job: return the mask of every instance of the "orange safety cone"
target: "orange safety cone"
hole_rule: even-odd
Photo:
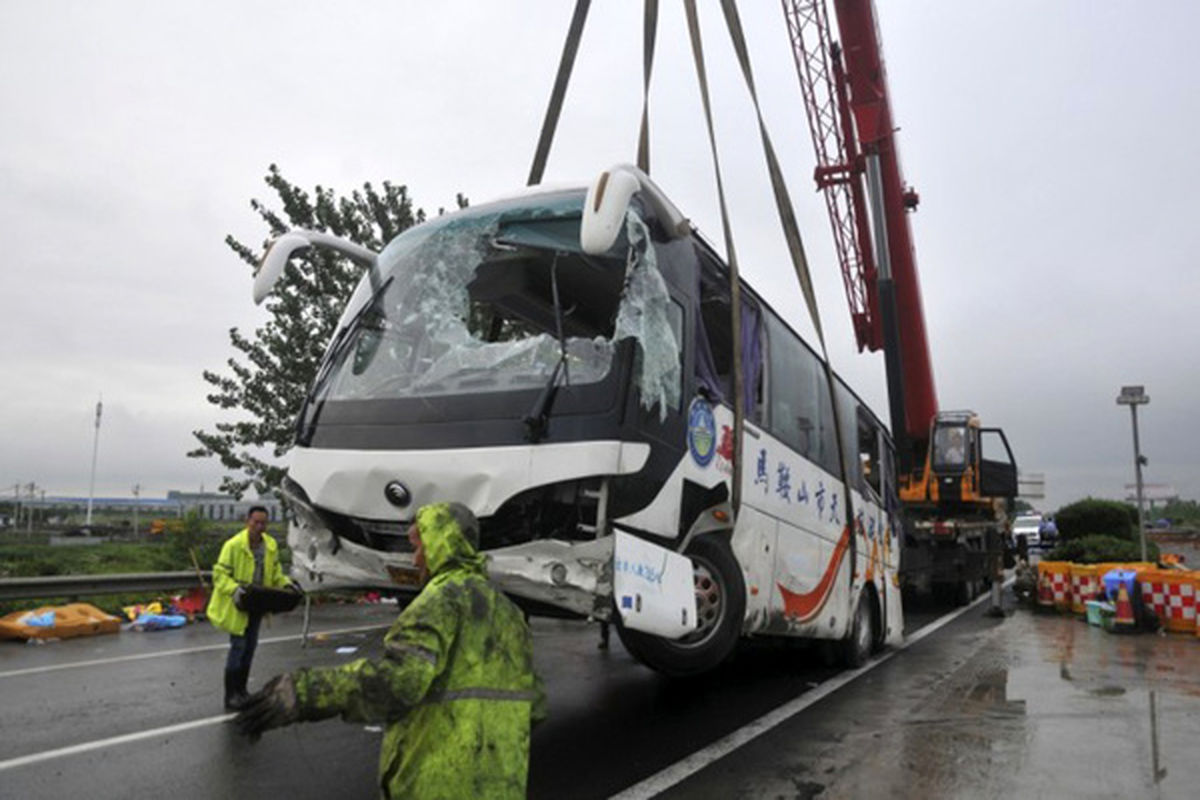
[[[1125,585],[1122,581],[1118,586],[1115,604],[1115,612],[1113,622],[1114,626],[1119,629],[1133,630],[1136,626],[1133,604]]]

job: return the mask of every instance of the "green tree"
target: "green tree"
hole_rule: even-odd
[[[1064,541],[1094,535],[1102,535],[1132,541],[1136,532],[1137,524],[1137,510],[1129,504],[1117,501],[1097,499],[1089,497],[1060,508],[1055,515],[1059,536]]]
[[[1200,502],[1192,500],[1184,500],[1176,499],[1168,502],[1159,510],[1155,512],[1155,518],[1167,518],[1175,527],[1186,528],[1195,528],[1200,527]]]
[[[1010,512],[1012,516],[1029,513],[1035,511],[1035,510],[1031,503],[1025,500],[1017,498],[1012,501]]]
[[[281,483],[285,469],[276,462],[293,443],[294,420],[346,301],[361,275],[360,266],[327,250],[315,248],[293,258],[265,304],[270,319],[249,337],[235,327],[228,332],[237,355],[227,360],[228,372],[203,371],[203,377],[213,388],[208,401],[238,418],[216,422],[214,430],[193,431],[201,445],[187,454],[191,457],[216,457],[232,473],[223,477],[220,490],[240,498],[252,485],[261,496]],[[425,220],[425,213],[414,206],[405,186],[384,181],[379,191],[368,182],[348,196],[338,196],[333,190],[317,186],[312,195],[286,180],[276,165],[271,165],[264,181],[278,196],[280,212],[255,199],[250,206],[267,225],[269,240],[294,227],[327,232],[377,251],[400,232]],[[260,251],[228,235],[225,242],[254,273],[268,242]],[[459,195],[458,206],[466,206],[466,199]]]
[[[1079,538],[1063,541],[1043,557],[1048,561],[1068,561],[1080,564],[1088,564],[1114,562],[1137,562],[1141,560],[1141,551],[1139,543],[1126,539],[1105,535],[1086,535]],[[1160,555],[1158,546],[1152,542],[1147,542],[1147,558],[1156,563]]]

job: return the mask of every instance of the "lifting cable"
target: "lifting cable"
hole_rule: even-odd
[[[562,53],[559,66],[551,96],[546,112],[533,161],[527,182],[528,186],[540,184],[542,179],[575,59],[590,5],[590,0],[577,0],[574,12]]]
[[[658,0],[645,0],[644,13],[643,57],[643,104],[638,144],[637,165],[645,174],[650,175],[649,131],[648,108],[650,83],[653,63],[658,13]]]
[[[741,290],[738,264],[728,212],[715,136],[700,30],[696,10],[695,0],[684,0],[693,55],[711,150],[730,276],[732,341],[734,376],[734,402],[732,502],[735,520],[740,510],[743,459],[742,454],[744,413],[743,368],[741,330]]]
[[[835,385],[836,381],[831,365],[802,240],[781,169],[761,112],[743,31],[734,0],[720,0],[729,34],[741,68],[746,85],[754,105],[778,214],[793,265],[821,346],[823,361],[830,397],[845,499],[846,524],[850,532],[851,578],[852,583],[857,575],[857,533],[855,526],[848,457],[841,433],[843,429]],[[693,0],[685,0],[689,8],[689,26],[693,21]],[[721,205],[724,218],[725,208],[723,199]]]
[[[754,105],[777,209],[793,265],[822,349],[823,364],[829,390],[845,496],[847,525],[850,530],[851,580],[857,575],[856,543],[847,451],[841,434],[842,426],[832,370],[801,237],[779,163],[762,116],[740,21],[734,0],[722,0],[721,4],[729,33]],[[700,31],[695,0],[684,0],[692,49],[712,155],[730,276],[732,341],[734,376],[734,426],[732,492],[732,505],[736,516],[740,508],[743,461],[742,453],[745,401],[741,327],[741,293],[740,276],[718,156]],[[541,183],[590,5],[590,0],[577,0],[527,183],[531,186]],[[658,0],[646,0],[644,18],[643,105],[638,141],[637,166],[648,175],[650,170],[648,103],[658,16]]]

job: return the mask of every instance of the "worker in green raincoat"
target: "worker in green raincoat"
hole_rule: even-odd
[[[423,590],[401,613],[384,639],[384,656],[378,660],[360,659],[335,668],[304,668],[276,677],[251,699],[236,720],[241,730],[254,738],[269,728],[341,715],[345,721],[387,724],[380,755],[380,787],[385,798],[525,798],[531,722],[544,716],[544,695],[533,667],[531,634],[522,612],[487,581],[484,557],[477,552],[479,526],[471,511],[457,502],[422,506],[408,535],[414,546],[414,565],[422,571]]]

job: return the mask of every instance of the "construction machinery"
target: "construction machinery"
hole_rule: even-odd
[[[948,592],[960,602],[972,598],[995,574],[1004,543],[1008,507],[1017,493],[1017,467],[1002,429],[982,426],[974,411],[939,411],[909,218],[920,197],[902,178],[876,17],[871,0],[831,0],[840,38],[834,38],[826,0],[782,0],[816,154],[815,181],[825,196],[859,350],[884,351],[891,426],[897,453],[898,486],[904,521],[901,573],[907,588]]]

